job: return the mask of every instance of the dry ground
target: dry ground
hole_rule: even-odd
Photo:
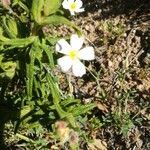
[[[89,44],[95,46],[96,55],[96,59],[94,62],[85,64],[89,67],[90,71],[83,79],[75,79],[71,82],[75,85],[74,94],[75,96],[82,99],[83,103],[96,102],[98,107],[93,112],[89,119],[94,120],[94,118],[99,119],[102,124],[102,127],[96,127],[96,129],[89,129],[89,133],[95,140],[95,145],[91,145],[91,149],[116,149],[121,150],[127,149],[142,150],[146,150],[150,149],[150,126],[149,122],[150,116],[150,109],[149,105],[150,97],[150,1],[133,0],[133,1],[125,0],[127,1],[119,0],[114,1],[112,0],[84,0],[86,11],[82,16],[75,17],[75,22],[82,28],[83,32],[86,37]]]
[[[82,79],[76,78],[72,78],[73,92],[74,96],[81,99],[83,104],[94,102],[97,106],[85,120],[82,129],[90,139],[94,139],[92,144],[87,144],[81,140],[80,149],[99,150],[150,150],[150,95],[150,18],[150,0],[145,0],[84,0],[85,12],[81,15],[77,16],[73,18],[76,24],[80,26],[86,38],[87,44],[91,45],[95,48],[96,58],[92,63],[85,63],[88,68],[87,74]],[[63,92],[68,91],[68,84],[66,84],[67,80],[65,75],[59,72],[60,78],[60,85]],[[58,34],[62,35],[68,33],[68,29],[60,28]]]

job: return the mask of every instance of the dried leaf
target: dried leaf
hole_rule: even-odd
[[[102,111],[107,112],[109,112],[106,105],[102,103],[97,101],[96,104],[97,108]]]
[[[89,143],[88,146],[88,150],[107,150],[107,143],[99,139],[94,139],[94,142],[93,143]]]

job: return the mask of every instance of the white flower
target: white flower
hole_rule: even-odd
[[[75,11],[77,14],[79,12],[83,12],[84,10],[84,8],[81,8],[83,4],[81,0],[64,0],[62,4],[63,8],[68,9],[70,11],[71,15],[75,15]]]
[[[66,55],[62,57],[57,60],[57,62],[63,72],[67,72],[71,69],[74,75],[79,77],[83,76],[86,72],[86,70],[84,64],[79,60],[91,60],[95,59],[95,57],[94,48],[90,46],[88,47],[82,48],[83,42],[84,42],[84,38],[82,37],[78,37],[78,35],[74,34],[71,37],[70,44],[65,40],[63,39],[59,40],[57,44],[56,45],[56,51],[60,53],[64,54]]]

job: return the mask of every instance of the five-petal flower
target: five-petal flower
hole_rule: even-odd
[[[62,4],[63,8],[68,9],[70,11],[71,15],[75,15],[75,13],[82,12],[84,11],[84,7],[83,9],[82,6],[83,4],[81,0],[64,0]]]
[[[78,35],[74,34],[71,37],[70,41],[70,45],[66,40],[63,39],[59,40],[56,45],[56,51],[65,55],[57,60],[57,62],[63,72],[67,72],[71,69],[74,75],[79,77],[83,76],[86,72],[86,71],[84,64],[79,60],[91,60],[95,59],[95,57],[94,48],[90,46],[88,47],[82,48],[84,40],[84,38],[82,37],[78,37]]]

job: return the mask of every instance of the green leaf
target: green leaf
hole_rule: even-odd
[[[5,39],[5,41],[0,41],[0,45],[11,46],[20,48],[18,47],[25,47],[31,44],[35,41],[37,37],[35,36],[30,36],[29,38],[25,38],[19,39],[21,38],[11,39]]]
[[[0,63],[0,67],[4,72],[5,76],[6,76],[11,79],[14,77],[15,73],[15,72],[17,65],[16,63],[12,61],[7,61],[9,62],[2,62]]]
[[[35,22],[39,24],[41,23],[41,19],[43,19],[41,17],[44,4],[44,0],[32,0],[32,9],[31,7],[32,16]]]
[[[2,27],[0,27],[0,41],[5,41],[9,40],[9,39],[3,36],[3,32],[4,32]]]
[[[40,94],[38,90],[39,88],[42,92],[42,90],[39,83],[34,76],[34,89],[38,98],[39,96],[40,98]],[[42,95],[43,97],[43,92]]]
[[[60,38],[59,39],[56,35],[54,36],[55,35],[51,36],[47,36],[47,34],[45,38],[48,43],[49,44],[53,46],[57,43]]]
[[[49,62],[50,67],[53,68],[54,68],[55,64],[54,66],[53,52],[52,49],[45,44],[45,40],[43,40],[43,42],[41,46],[47,57]]]
[[[53,102],[58,113],[61,119],[66,118],[68,121],[72,126],[73,127],[75,128],[76,126],[75,119],[72,113],[64,111],[61,107],[60,104],[60,99],[61,101],[59,91],[57,88],[57,87],[54,82],[51,76],[49,75],[51,74],[47,74],[46,77],[49,84],[53,99]]]
[[[30,143],[35,143],[33,140],[25,136],[18,133],[17,132],[15,136],[22,140],[23,140]]]
[[[72,104],[73,106],[73,104],[77,104],[81,101],[79,99],[69,98],[61,102],[61,105],[65,107]]]
[[[44,15],[46,16],[50,16],[49,15],[54,13],[58,10],[61,5],[61,0],[45,0],[44,7],[43,12],[44,10]]]
[[[16,37],[18,35],[18,31],[17,22],[16,23],[15,19],[11,18],[7,21],[8,27],[13,36]]]
[[[14,0],[12,4],[13,7],[18,5],[22,8],[28,13],[29,13],[29,9],[28,8],[22,1],[23,0]]]
[[[18,34],[18,30],[16,21],[12,18],[5,19],[7,18],[5,17],[2,18],[3,27],[6,33],[9,37],[10,38],[16,38],[16,37]]]
[[[59,92],[51,76],[49,75],[51,74],[48,74],[46,75],[47,81],[49,84],[53,99],[54,104],[58,113],[61,118],[63,118],[67,115],[66,114],[62,109],[59,104],[60,100],[60,97]]]
[[[24,117],[25,116],[32,110],[30,106],[29,105],[25,105],[27,106],[22,107],[20,113],[20,118]]]
[[[53,16],[45,17],[42,19],[41,24],[42,26],[50,24],[54,25],[58,25],[63,24],[64,26],[64,24],[73,28],[77,31],[79,35],[81,35],[81,31],[80,31],[79,27],[78,27],[73,23],[66,18],[62,16],[56,15],[51,15]]]
[[[32,91],[33,87],[34,73],[34,64],[36,56],[35,54],[36,48],[37,48],[35,43],[34,43],[31,48],[30,51],[30,55],[29,53],[30,59],[30,60],[29,64],[26,64],[27,70],[27,84],[26,82],[27,86],[27,92],[28,100],[31,100],[32,98]]]
[[[74,116],[78,116],[82,114],[84,114],[91,110],[95,107],[96,107],[96,105],[92,103],[93,104],[80,105],[72,108],[69,112],[71,112]]]

